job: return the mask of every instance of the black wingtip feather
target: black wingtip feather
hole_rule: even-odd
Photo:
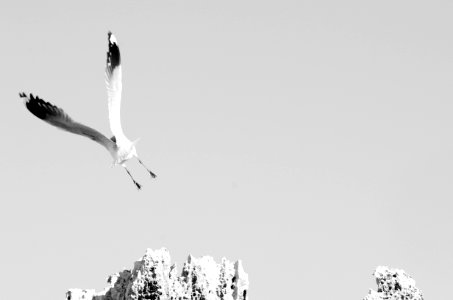
[[[63,111],[59,112],[59,108],[55,106],[50,103],[45,101],[37,96],[36,97],[32,94],[30,93],[28,97],[25,93],[19,93],[20,97],[25,98],[27,98],[25,102],[25,105],[28,110],[34,115],[39,118],[44,120],[48,119],[49,116],[55,116],[55,115],[63,113]]]
[[[121,62],[120,51],[115,38],[112,39],[112,33],[110,30],[108,33],[108,42],[107,63],[107,67],[109,72],[111,73],[117,67],[121,64]]]

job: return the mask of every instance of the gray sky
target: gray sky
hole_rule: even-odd
[[[126,1],[12,1],[0,3],[0,27],[2,43],[1,97],[4,105],[0,128],[4,141],[1,148],[0,233],[2,240],[0,260],[3,299],[23,299],[23,292],[37,299],[63,299],[67,288],[104,288],[106,276],[129,266],[149,248],[167,247],[179,267],[188,254],[242,259],[251,281],[250,297],[256,299],[361,299],[375,283],[370,273],[380,264],[404,269],[414,277],[428,299],[444,299],[453,278],[453,170],[453,110],[452,1]],[[123,59],[123,128],[129,139],[142,138],[136,149],[143,160],[159,177],[153,181],[135,161],[128,164],[144,189],[139,193],[122,168],[112,168],[109,153],[88,139],[58,130],[32,116],[22,105],[17,92],[32,92],[64,109],[72,117],[109,135],[104,69],[108,30],[112,30],[118,39]]]

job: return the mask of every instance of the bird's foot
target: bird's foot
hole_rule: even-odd
[[[140,189],[141,191],[141,186],[138,182],[134,181],[134,183],[139,191]]]

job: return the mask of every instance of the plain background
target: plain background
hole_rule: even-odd
[[[150,248],[168,248],[179,269],[188,254],[241,259],[250,276],[250,299],[361,299],[376,283],[371,275],[377,264],[401,268],[414,277],[427,299],[444,299],[449,293],[453,276],[453,215],[452,211],[453,151],[453,54],[453,2],[447,1],[42,1],[2,1],[0,5],[2,116],[0,120],[1,147],[0,230],[1,299],[64,299],[67,288],[105,288],[107,275],[129,267]],[[123,128],[129,139],[142,138],[136,149],[143,160],[159,177],[152,181],[144,169],[134,161],[128,164],[144,190],[138,192],[122,168],[112,168],[109,153],[88,139],[58,130],[32,116],[24,107],[18,92],[32,92],[64,109],[73,119],[92,126],[110,137],[104,76],[108,29],[113,31],[119,42],[123,60]]]

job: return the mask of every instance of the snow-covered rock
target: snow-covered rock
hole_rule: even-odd
[[[124,270],[109,277],[107,281],[110,285],[104,291],[97,293],[93,290],[69,289],[66,295],[67,300],[156,300],[160,299],[177,300],[183,299],[214,300],[248,300],[248,275],[244,271],[240,260],[233,263],[224,258],[219,265],[208,255],[197,259],[190,255],[184,264],[181,275],[177,274],[176,264],[171,264],[170,254],[167,249],[154,250],[148,249],[143,257],[135,263],[133,270]]]
[[[378,266],[373,275],[375,276],[378,287],[377,291],[371,290],[370,288],[369,294],[363,299],[366,300],[423,300],[422,292],[415,286],[415,280],[408,275],[403,270],[397,269],[393,269],[383,266]]]

